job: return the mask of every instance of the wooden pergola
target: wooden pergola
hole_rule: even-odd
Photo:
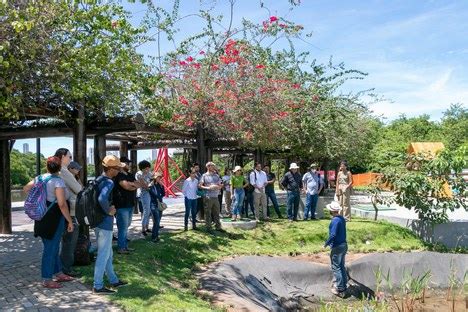
[[[132,162],[132,171],[136,172],[138,150],[153,149],[162,147],[181,148],[191,151],[190,156],[191,162],[197,162],[203,164],[212,159],[213,154],[229,154],[236,155],[234,164],[243,165],[244,157],[252,155],[255,161],[264,162],[266,154],[278,154],[279,151],[262,151],[258,149],[249,149],[241,148],[240,142],[230,139],[211,139],[200,124],[195,133],[185,132],[147,125],[141,113],[131,117],[113,118],[97,121],[88,121],[81,110],[74,122],[68,122],[50,119],[51,114],[46,115],[26,114],[27,119],[20,122],[0,122],[0,155],[2,155],[0,163],[0,233],[7,234],[12,233],[11,209],[10,160],[10,153],[17,139],[73,136],[73,150],[74,160],[81,164],[87,164],[87,138],[94,138],[94,160],[96,176],[102,172],[101,160],[105,157],[107,150],[119,151],[121,155],[129,157]],[[80,180],[85,184],[87,175],[85,165],[80,173]],[[40,158],[38,153],[36,169],[38,175],[40,168]],[[107,145],[107,140],[119,141],[119,144]],[[37,139],[37,154],[40,149],[40,139]]]

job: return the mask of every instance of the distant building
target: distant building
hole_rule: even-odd
[[[24,143],[23,146],[23,153],[29,153],[29,145],[28,143]]]

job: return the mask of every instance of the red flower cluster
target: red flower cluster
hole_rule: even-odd
[[[179,96],[179,102],[184,105],[187,106],[188,106],[189,103],[187,99],[183,96]]]

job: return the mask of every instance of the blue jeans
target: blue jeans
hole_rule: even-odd
[[[186,197],[184,198],[185,202],[185,208],[184,225],[187,226],[188,226],[188,221],[190,213],[191,214],[192,222],[192,226],[195,226],[196,224],[197,204],[197,199],[190,199]]]
[[[288,219],[291,220],[297,220],[298,208],[299,208],[300,192],[298,191],[287,191],[287,209]]]
[[[159,237],[159,230],[162,213],[163,212],[159,211],[158,207],[156,204],[152,204],[151,207],[151,212],[153,219],[152,235],[152,239]]]
[[[245,193],[243,188],[235,188],[234,191],[234,198],[232,204],[233,213],[231,214],[238,216],[236,215],[241,215],[241,213],[243,209]]]
[[[114,271],[113,264],[113,256],[112,243],[113,231],[104,230],[97,227],[96,226],[95,230],[97,245],[97,256],[95,264],[94,277],[94,285],[93,285],[95,289],[100,289],[104,287],[104,281],[103,283],[104,273],[105,273],[108,279],[111,284],[119,282],[119,280]]]
[[[277,200],[274,190],[272,191],[266,191],[267,201],[267,208],[269,204],[269,201],[270,199],[272,203],[278,218],[281,218],[281,214]],[[270,216],[270,213],[268,207],[267,210],[268,216]]]
[[[307,220],[309,216],[309,213],[310,211],[311,219],[315,219],[315,214],[318,201],[318,194],[310,195],[312,194],[307,194],[306,197],[306,201],[304,213],[304,220]]]
[[[254,201],[253,196],[253,192],[245,192],[244,203],[244,212],[247,218],[249,216],[248,212],[249,206],[253,216],[255,216]]]
[[[52,239],[46,239],[42,238],[42,240],[44,247],[42,258],[41,269],[42,280],[51,280],[53,275],[62,272],[62,265],[61,260],[59,255],[60,243],[64,230],[65,220],[63,216],[60,216],[60,220],[58,226],[54,235]]]
[[[149,192],[142,192],[140,196],[140,201],[142,205],[143,210],[142,217],[142,228],[146,230],[149,226],[149,222],[151,211],[151,198]]]
[[[133,212],[133,208],[118,208],[117,210],[116,217],[118,232],[118,250],[127,249],[128,245],[127,239],[128,231],[128,227],[130,226],[132,219]]]
[[[345,256],[347,252],[348,248],[347,243],[343,243],[337,246],[336,246],[331,249],[330,257],[331,261],[331,268],[333,273],[334,279],[334,284],[337,290],[341,292],[345,291],[347,287],[347,274],[345,266]]]

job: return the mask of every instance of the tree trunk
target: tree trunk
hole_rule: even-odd
[[[3,155],[0,159],[0,234],[12,234],[11,206],[11,198],[10,159],[10,140],[0,140],[0,155]]]
[[[196,144],[197,146],[197,161],[200,165],[201,172],[202,171],[204,171],[205,165],[207,162],[207,155],[206,142],[205,131],[202,125],[198,123],[197,128]]]

